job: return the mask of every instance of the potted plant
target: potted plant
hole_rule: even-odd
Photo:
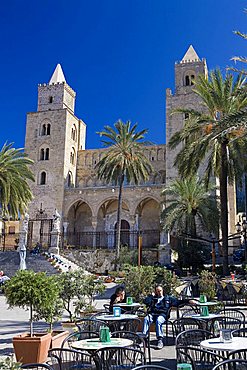
[[[49,325],[49,331],[51,334],[51,341],[50,348],[60,348],[63,341],[69,334],[70,333],[66,330],[54,330],[53,326],[54,322],[60,320],[62,316],[63,312],[63,304],[60,295],[57,295],[52,302],[50,302],[49,306],[44,307],[39,306],[36,310],[35,317],[34,315],[35,320],[39,320],[44,319]],[[59,290],[59,294],[61,289],[58,278],[57,276],[53,276],[51,277],[56,283],[57,281],[57,287]]]
[[[201,272],[198,284],[199,284],[199,289],[200,293],[206,295],[208,301],[209,301],[215,298],[216,294],[216,278],[215,274],[206,270],[201,271]]]
[[[0,361],[0,369],[3,370],[17,370],[21,369],[21,365],[23,365],[19,362],[15,362],[13,359],[13,357],[6,357],[5,359],[1,360]]]
[[[23,333],[13,338],[13,343],[17,361],[24,363],[34,363],[46,361],[51,339],[51,333],[38,333],[34,334],[33,329],[33,323],[35,316],[35,312],[42,310],[50,310],[51,305],[56,301],[59,294],[59,290],[58,285],[54,278],[48,276],[43,272],[36,273],[31,270],[19,270],[14,277],[13,277],[7,282],[4,293],[8,304],[10,308],[17,307],[25,308],[29,309],[30,317],[30,328],[29,333]]]
[[[63,304],[64,309],[68,312],[69,319],[66,323],[62,323],[63,326],[67,328],[73,326],[77,315],[82,311],[86,311],[88,305],[92,305],[93,301],[94,295],[103,291],[105,287],[102,283],[97,281],[94,276],[85,274],[84,270],[80,269],[73,271],[69,271],[65,273],[61,273],[59,277],[59,281],[62,288],[60,294]]]

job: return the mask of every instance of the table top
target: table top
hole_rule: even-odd
[[[202,303],[198,301],[198,302],[195,303],[196,306],[211,306],[216,305],[220,302],[216,301],[211,301],[203,303]]]
[[[134,341],[124,338],[111,338],[110,342],[101,342],[99,339],[95,338],[89,338],[91,339],[87,339],[76,341],[72,343],[71,344],[72,347],[79,350],[91,350],[95,351],[102,348],[111,347],[127,347],[132,345]]]
[[[200,320],[210,320],[216,318],[224,317],[224,315],[220,314],[215,314],[209,313],[209,315],[205,316],[204,316],[200,314],[194,314],[190,316],[185,316],[185,318],[188,317],[194,318]]]
[[[97,317],[99,319],[105,321],[114,321],[129,320],[138,318],[138,316],[133,314],[122,314],[119,316],[115,316],[112,314],[108,314],[104,315],[101,315]]]
[[[120,307],[128,307],[132,308],[139,307],[142,305],[139,303],[135,303],[129,304],[122,302],[117,303],[113,304],[114,308],[115,306]]]
[[[221,342],[220,338],[211,338],[207,340],[205,340],[200,343],[201,347],[205,348],[205,349],[221,351],[233,351],[243,349],[247,349],[247,337],[233,337],[231,342],[226,343],[222,342]]]

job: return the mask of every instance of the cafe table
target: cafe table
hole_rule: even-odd
[[[201,347],[208,350],[220,352],[224,355],[224,358],[228,356],[223,354],[232,351],[238,350],[247,349],[247,337],[232,337],[232,341],[230,342],[224,342],[218,337],[216,338],[212,338],[202,341],[200,344]]]
[[[202,321],[204,324],[204,329],[209,331],[210,329],[211,321],[218,318],[222,318],[225,316],[222,314],[217,314],[209,313],[208,315],[204,316],[200,314],[193,314],[189,316],[185,316],[188,317],[189,317]]]
[[[70,346],[78,350],[82,350],[91,351],[93,352],[99,349],[110,347],[128,347],[132,345],[133,345],[133,341],[129,339],[125,338],[113,338],[108,342],[103,342],[98,338],[91,338],[87,339],[76,341]]]
[[[142,305],[139,303],[135,303],[137,302],[130,304],[124,302],[120,302],[118,303],[113,304],[114,308],[116,305],[116,307],[127,308],[136,308],[136,309],[140,307]]]
[[[131,329],[132,325],[131,326],[131,321],[135,319],[138,319],[138,316],[134,314],[122,314],[119,316],[115,316],[112,314],[104,314],[106,315],[102,315],[98,316],[99,319],[106,322],[108,325],[111,331],[111,332],[116,331],[122,330],[133,331],[133,329]]]

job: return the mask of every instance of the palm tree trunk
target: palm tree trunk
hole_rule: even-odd
[[[119,260],[120,252],[120,246],[121,228],[121,223],[122,205],[122,192],[124,180],[124,176],[123,172],[120,176],[119,183],[119,190],[118,201],[117,220],[116,239],[116,269],[118,269]]]
[[[222,237],[223,257],[223,274],[226,275],[229,273],[228,268],[228,207],[227,184],[227,144],[228,143],[225,142],[221,143],[221,164],[219,180],[220,182],[220,203],[221,213],[220,217]]]

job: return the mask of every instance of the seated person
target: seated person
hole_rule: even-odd
[[[110,297],[110,305],[109,310],[112,314],[113,310],[113,305],[119,303],[126,303],[126,296],[125,291],[123,287],[117,287],[114,294]]]
[[[144,318],[143,329],[143,335],[147,335],[150,325],[150,324],[154,322],[156,327],[156,335],[158,342],[157,346],[160,350],[164,346],[163,339],[163,333],[162,326],[169,318],[167,316],[168,312],[171,307],[176,307],[181,304],[187,304],[185,303],[195,304],[197,301],[189,300],[179,300],[175,297],[166,295],[164,296],[163,290],[162,286],[158,285],[155,287],[155,291],[153,295],[150,295],[144,299],[144,303],[148,308],[148,315]]]
[[[7,280],[11,280],[10,279],[9,277],[5,275],[3,271],[0,271],[0,286],[4,284]]]

